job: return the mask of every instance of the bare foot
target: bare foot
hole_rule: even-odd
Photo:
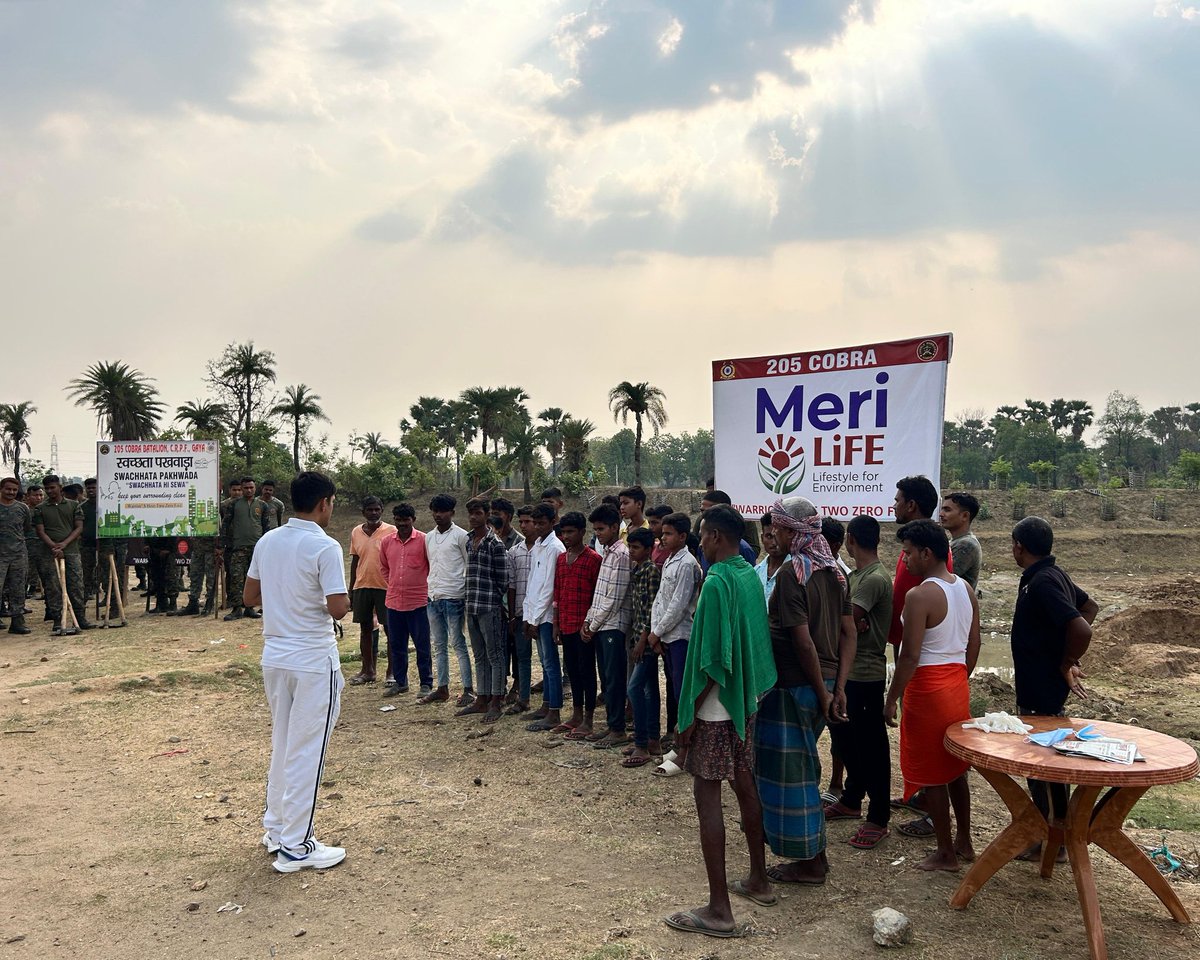
[[[938,871],[955,872],[960,869],[960,863],[953,850],[946,852],[936,850],[923,861],[917,865],[919,869],[926,871]]]
[[[767,878],[772,882],[808,885],[820,885],[825,883],[825,878],[828,868],[820,862],[819,858],[814,858],[810,860],[772,865],[766,869]]]
[[[954,847],[955,853],[960,860],[969,863],[973,863],[977,857],[969,838],[960,840],[956,840]]]
[[[700,933],[706,930],[721,933],[732,933],[736,928],[732,915],[724,916],[716,916],[707,905],[687,911],[682,911],[671,915],[667,919],[668,925],[689,932],[696,932]]]

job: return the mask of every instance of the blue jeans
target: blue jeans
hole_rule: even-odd
[[[408,642],[411,637],[416,656],[418,676],[421,685],[432,689],[433,677],[430,638],[430,624],[426,606],[409,611],[387,610],[387,634],[389,657],[392,666],[394,679],[402,687],[408,685]]]
[[[548,708],[554,710],[561,709],[563,703],[562,670],[557,646],[553,638],[553,625],[549,623],[538,625],[538,647],[543,673],[543,698]]]
[[[626,666],[628,659],[625,643],[625,632],[617,630],[604,630],[597,633],[593,639],[600,673],[604,680],[604,688],[607,726],[610,731],[625,733],[625,710],[628,675]]]
[[[634,741],[637,746],[645,748],[651,740],[660,740],[661,732],[660,718],[661,704],[658,667],[658,655],[648,650],[636,664],[628,684],[628,696],[633,711],[634,733]]]
[[[464,690],[473,689],[471,662],[463,630],[464,620],[464,601],[460,599],[429,600],[428,617],[436,663],[437,683],[438,688],[449,686],[449,663],[448,646],[452,644],[458,661],[460,677]]]

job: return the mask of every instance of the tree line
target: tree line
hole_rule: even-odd
[[[533,487],[553,482],[572,492],[610,481],[609,469],[624,482],[639,483],[645,478],[670,485],[700,486],[712,470],[712,431],[674,436],[664,433],[668,418],[663,390],[649,383],[623,381],[608,391],[608,405],[614,421],[625,425],[610,438],[598,437],[596,423],[552,406],[533,414],[526,405],[530,397],[520,386],[467,387],[455,398],[420,396],[401,420],[396,443],[376,431],[351,434],[345,448],[313,428],[327,418],[319,394],[304,382],[280,387],[276,356],[249,341],[231,345],[204,366],[206,395],[169,410],[153,378],[121,361],[93,363],[65,386],[69,398],[95,415],[99,435],[116,440],[191,438],[219,441],[226,474],[244,470],[260,477],[283,478],[306,467],[331,472],[341,487],[356,498],[370,493],[396,500],[411,491],[447,486],[486,489],[517,478],[531,500]],[[20,479],[23,469],[44,469],[44,465],[27,461],[37,407],[27,401],[0,405],[0,453]]]
[[[968,410],[944,424],[942,478],[943,486],[1001,487],[1025,484],[1048,488],[1095,488],[1101,486],[1174,486],[1195,489],[1200,485],[1200,402],[1179,406],[1162,406],[1147,412],[1136,397],[1113,390],[1099,416],[1087,401],[1058,398],[1050,401],[1026,399],[1023,405],[1000,406],[990,418],[984,410]],[[1084,436],[1094,427],[1090,441]]]

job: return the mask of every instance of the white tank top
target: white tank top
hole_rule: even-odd
[[[949,582],[936,577],[927,578],[923,583],[935,583],[943,590],[947,603],[947,612],[942,622],[935,626],[927,628],[924,635],[918,666],[965,663],[967,647],[973,614],[971,601],[965,581],[955,575],[954,580]]]

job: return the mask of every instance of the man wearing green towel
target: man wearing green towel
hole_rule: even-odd
[[[679,740],[688,749],[684,768],[693,775],[701,845],[709,886],[708,905],[670,915],[664,921],[675,930],[721,938],[740,937],[744,932],[734,921],[729,895],[730,891],[765,907],[778,903],[766,874],[761,806],[751,766],[754,722],[759,697],[775,685],[776,675],[760,581],[752,566],[738,553],[745,526],[741,515],[729,505],[717,505],[703,512],[701,527],[701,547],[710,565],[698,601],[689,642],[678,715]],[[727,886],[725,855],[725,830],[721,798],[721,781],[729,781],[737,797],[751,865],[748,877]]]

